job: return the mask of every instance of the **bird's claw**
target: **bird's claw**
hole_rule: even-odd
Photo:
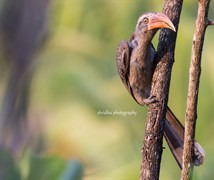
[[[157,99],[156,101],[155,96],[151,95],[146,99],[144,99],[144,103],[148,106],[149,104],[157,102]]]

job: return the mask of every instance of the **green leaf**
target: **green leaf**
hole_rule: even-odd
[[[78,161],[77,160],[73,160],[69,162],[68,162],[67,166],[64,171],[60,179],[61,180],[81,180],[83,176],[83,168],[82,164]]]
[[[9,152],[2,148],[0,148],[0,179],[9,180],[19,180],[21,179],[19,170],[14,159]]]
[[[32,156],[30,162],[30,170],[29,175],[27,179],[30,180],[58,180],[61,173],[65,167],[65,161],[59,158],[55,157],[48,157],[44,158],[37,156]]]

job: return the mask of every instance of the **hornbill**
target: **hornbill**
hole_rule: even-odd
[[[146,104],[147,105],[155,101],[155,98],[151,96],[150,92],[153,73],[155,68],[155,64],[154,60],[156,52],[151,42],[158,29],[163,28],[167,28],[176,31],[174,25],[167,16],[161,13],[149,13],[142,14],[139,18],[136,27],[135,31],[132,35],[129,41],[122,40],[119,44],[117,48],[117,56],[116,54],[118,72],[121,79],[126,88],[138,104],[142,105]],[[169,146],[171,151],[175,158],[180,168],[182,168],[182,159],[184,139],[184,127],[168,107],[164,124],[164,136]],[[195,141],[195,146],[194,150],[193,163],[197,166],[202,164],[205,155],[202,147]]]

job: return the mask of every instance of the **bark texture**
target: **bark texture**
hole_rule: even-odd
[[[197,106],[198,100],[199,86],[201,70],[201,60],[204,40],[206,28],[208,25],[212,24],[208,19],[208,13],[210,0],[199,0],[198,3],[198,13],[196,21],[194,37],[193,36],[192,48],[192,52],[190,65],[189,76],[189,80],[188,95],[186,112],[185,119],[185,136],[184,140],[183,163],[183,167],[181,179],[186,180],[191,179],[191,174],[193,167],[192,162],[193,156],[195,131],[197,115]]]
[[[166,29],[161,30],[158,47],[158,51],[156,59],[157,64],[156,69],[153,76],[152,90],[151,94],[154,96],[157,101],[149,105],[148,108],[147,118],[145,131],[144,144],[142,150],[142,161],[140,175],[140,180],[151,180],[159,179],[160,165],[161,161],[162,149],[163,129],[164,125],[164,119],[166,115],[166,110],[167,106],[169,89],[171,74],[172,67],[174,60],[174,52],[177,34],[178,27],[182,5],[183,0],[166,0],[163,10],[163,13],[167,15],[172,21],[176,29],[176,33]]]

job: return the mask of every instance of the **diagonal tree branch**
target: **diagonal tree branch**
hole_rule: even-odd
[[[160,164],[161,160],[162,150],[162,142],[163,134],[164,118],[165,118],[168,99],[169,87],[171,75],[172,66],[174,61],[174,52],[177,34],[169,30],[162,30],[160,34],[159,42],[158,47],[158,55],[157,59],[158,63],[155,71],[153,77],[152,91],[152,95],[156,97],[157,101],[156,103],[151,103],[148,107],[147,119],[145,131],[144,143],[142,151],[142,161],[140,175],[140,180],[148,180],[153,179],[151,180],[159,179]],[[171,19],[177,30],[179,22],[182,5],[183,0],[166,0],[163,10],[163,13],[167,15]]]
[[[183,167],[181,179],[183,180],[187,180],[191,178],[191,174],[193,167],[192,162],[193,156],[195,131],[197,115],[197,107],[198,99],[199,85],[201,70],[201,59],[204,40],[205,35],[206,27],[213,24],[213,22],[209,21],[208,18],[208,13],[210,0],[198,0],[198,15],[197,15],[195,31],[193,39],[192,48],[192,53],[190,65],[189,76],[189,82],[188,95],[186,112],[185,119],[185,137],[184,141],[183,162]]]

